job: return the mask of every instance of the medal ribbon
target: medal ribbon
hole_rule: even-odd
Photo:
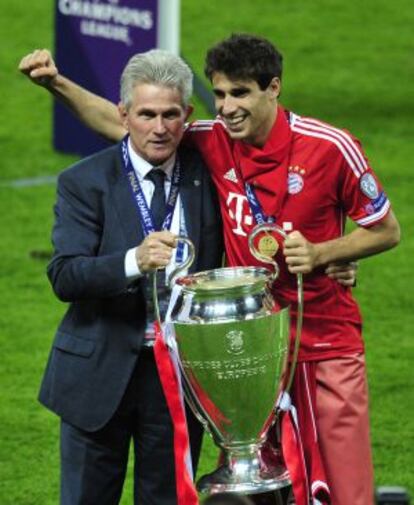
[[[260,225],[266,223],[275,223],[275,218],[266,216],[263,211],[260,203],[258,200],[252,185],[244,181],[245,190],[247,199],[254,219],[255,219],[256,223]]]
[[[172,351],[165,341],[165,335],[157,322],[154,323],[156,335],[154,350],[155,357],[158,371],[168,407],[171,416],[174,432],[174,443],[175,475],[177,499],[177,505],[199,505],[197,493],[193,482],[193,478],[187,424],[179,370]]]
[[[156,231],[152,215],[144,194],[132,164],[128,151],[128,141],[129,135],[126,135],[123,139],[120,144],[121,155],[123,168],[131,190],[142,226],[144,237]],[[166,204],[166,215],[161,230],[170,230],[173,216],[178,196],[181,173],[181,169],[178,155],[173,170],[170,189]],[[184,253],[184,245],[181,241],[177,246],[176,261],[178,263],[182,262]]]
[[[257,224],[270,223],[276,223],[275,215],[279,217],[288,196],[288,168],[291,164],[293,148],[293,139],[290,133],[286,146],[282,159],[279,159],[280,153],[276,154],[269,152],[268,154],[264,151],[257,154],[257,149],[252,151],[246,150],[246,146],[241,143],[235,143],[233,154],[235,162],[235,170],[237,174],[237,178],[243,183],[246,195],[253,217]],[[266,216],[256,195],[253,185],[249,183],[243,175],[242,164],[247,167],[247,178],[252,177],[256,166],[257,175],[272,170],[272,163],[277,169],[278,173],[283,173],[278,179],[280,183],[278,190],[279,195],[273,212],[273,216]],[[283,112],[288,123],[291,123],[291,113],[282,109],[281,113]]]

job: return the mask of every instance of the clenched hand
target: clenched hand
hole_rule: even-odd
[[[58,70],[50,52],[45,49],[38,49],[33,52],[23,57],[19,64],[19,70],[26,75],[36,84],[43,86],[47,86],[58,74]]]
[[[168,231],[150,233],[136,249],[135,255],[138,267],[142,273],[153,271],[160,268],[164,268],[167,266],[171,259],[173,251],[176,246],[176,235],[175,235]]]

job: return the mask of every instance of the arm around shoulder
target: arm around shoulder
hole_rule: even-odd
[[[73,113],[86,126],[111,142],[116,142],[122,139],[125,135],[126,131],[120,121],[118,110],[116,105],[102,97],[90,92],[64,76],[57,74],[55,78],[51,81],[45,87]]]

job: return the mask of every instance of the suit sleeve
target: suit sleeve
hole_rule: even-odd
[[[55,221],[52,236],[52,240],[54,247],[54,254],[51,262],[48,266],[47,272],[54,291],[59,299],[70,302],[85,299],[109,297],[114,296],[125,290],[128,282],[125,276],[124,267],[125,250],[116,251],[112,254],[100,255],[99,252],[102,238],[104,211],[101,194],[98,189],[93,189],[85,182],[80,174],[69,170],[61,175],[58,180],[57,197],[55,208]]]

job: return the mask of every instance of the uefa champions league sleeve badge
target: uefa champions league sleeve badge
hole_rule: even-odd
[[[377,184],[375,179],[372,174],[368,173],[366,173],[361,177],[360,182],[360,188],[363,194],[365,195],[372,200],[375,200],[379,195],[378,185]]]

